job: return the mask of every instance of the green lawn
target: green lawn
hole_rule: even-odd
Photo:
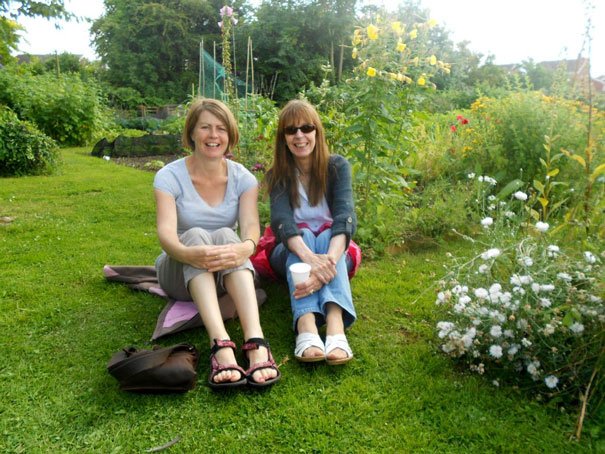
[[[590,452],[604,448],[587,433],[580,443],[569,441],[577,417],[528,400],[514,390],[494,387],[486,379],[457,372],[446,357],[438,353],[432,330],[437,320],[432,282],[443,273],[442,260],[448,247],[365,263],[352,283],[359,319],[348,335],[357,359],[342,368],[298,364],[292,357],[294,339],[286,290],[281,285],[267,284],[268,301],[261,309],[261,320],[277,361],[282,363],[283,381],[263,393],[248,389],[218,393],[206,387],[209,348],[203,331],[190,331],[160,341],[162,345],[192,341],[201,351],[198,388],[184,395],[150,396],[122,393],[104,367],[114,352],[128,345],[147,346],[163,301],[159,298],[103,280],[103,264],[150,265],[160,251],[156,236],[151,174],[88,156],[86,149],[67,149],[63,153],[65,163],[59,176],[0,179],[0,216],[14,217],[12,223],[0,225],[0,320],[2,355],[0,366],[0,452],[142,452],[181,437],[169,452],[463,452]],[[231,321],[228,327],[235,341],[242,343],[239,325]]]

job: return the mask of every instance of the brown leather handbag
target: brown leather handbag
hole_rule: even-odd
[[[190,344],[179,344],[169,347],[163,347],[155,346],[152,350],[138,349],[134,346],[122,350],[113,355],[107,366],[108,372],[119,381],[120,390],[143,393],[164,393],[185,392],[194,388],[197,380],[196,368],[199,360],[199,354],[196,348]]]

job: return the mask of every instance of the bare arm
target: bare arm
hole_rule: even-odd
[[[177,212],[174,197],[157,189],[154,191],[156,202],[157,231],[159,240],[163,250],[174,259],[201,269],[210,269],[212,265],[212,261],[216,259],[218,246],[186,246],[180,242],[177,232]]]
[[[258,194],[258,187],[256,186],[243,193],[240,197],[238,219],[240,227],[241,237],[242,242],[219,246],[212,246],[211,252],[212,254],[208,262],[208,271],[218,271],[237,267],[243,264],[254,252],[260,236],[260,229],[257,204]]]
[[[231,245],[238,248],[238,252],[242,263],[254,253],[260,237],[260,224],[258,210],[258,185],[243,193],[240,197],[239,208],[239,219],[240,231],[242,243],[238,245]]]

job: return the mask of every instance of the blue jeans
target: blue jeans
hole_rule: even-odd
[[[301,261],[297,255],[289,251],[281,242],[273,250],[270,257],[270,264],[276,273],[287,279],[290,295],[294,329],[296,330],[296,321],[304,314],[311,312],[316,313],[316,322],[319,328],[324,324],[327,313],[326,303],[335,303],[343,309],[343,321],[346,328],[356,320],[356,313],[353,304],[351,290],[348,275],[348,269],[351,265],[345,251],[336,265],[337,274],[332,281],[322,286],[320,290],[300,299],[295,299],[292,295],[295,289],[289,270],[290,265]],[[316,236],[311,230],[302,228],[302,238],[309,249],[317,254],[324,254],[328,252],[330,240],[332,236],[331,229],[327,229]]]

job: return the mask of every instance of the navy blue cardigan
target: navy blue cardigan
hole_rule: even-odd
[[[333,219],[332,230],[332,236],[344,234],[347,238],[345,251],[356,229],[357,221],[354,206],[352,188],[352,175],[350,165],[346,159],[339,155],[331,155],[329,159],[327,188],[326,199]],[[293,208],[289,199],[289,193],[284,186],[274,187],[270,194],[271,227],[277,240],[287,246],[287,239],[302,233],[294,221]]]

